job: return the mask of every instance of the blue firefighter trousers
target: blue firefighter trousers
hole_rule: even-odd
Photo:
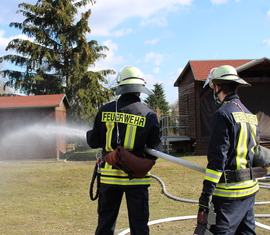
[[[213,196],[212,202],[213,202],[216,214],[217,214],[216,221],[216,226],[211,226],[210,231],[215,235],[255,235],[255,223],[254,212],[255,194],[244,199],[232,200],[222,199],[221,197]]]
[[[96,229],[95,235],[113,235],[115,230],[116,222],[120,207],[123,195],[125,192],[126,201],[127,205],[128,215],[130,230],[130,235],[149,235],[149,228],[147,224],[149,219],[148,186],[140,187],[130,188],[107,186],[102,184],[100,188],[99,194],[98,205],[98,225]]]

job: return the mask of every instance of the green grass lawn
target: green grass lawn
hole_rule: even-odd
[[[0,162],[0,234],[14,235],[13,234],[28,235],[81,234],[88,235],[94,234],[95,228],[97,224],[97,201],[91,201],[88,194],[90,181],[95,161],[75,161],[40,160],[36,161],[4,161]],[[203,176],[203,174],[179,165],[160,159],[159,159],[150,173],[157,176],[162,179],[166,187],[167,192],[177,197],[197,200],[201,192]],[[197,204],[182,202],[168,198],[162,193],[161,184],[156,180],[152,178],[152,184],[149,189],[150,197],[150,221],[164,218],[191,215],[196,215],[198,207]],[[192,234],[194,230],[196,222],[193,218],[189,220],[169,222],[153,225],[150,227],[152,235]],[[121,209],[117,223],[116,234],[128,228],[127,213],[125,201],[123,201]],[[202,156],[187,156],[181,158],[199,165],[205,166],[207,160]],[[255,206],[255,210],[256,214],[270,214],[270,204],[265,205]],[[257,201],[269,201],[269,189],[261,189],[257,196]],[[270,218],[258,218],[257,221],[265,224],[270,225]],[[270,232],[257,227],[257,235],[263,235]]]

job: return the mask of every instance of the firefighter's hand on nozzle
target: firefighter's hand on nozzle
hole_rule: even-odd
[[[212,195],[206,194],[207,193],[202,193],[199,199],[199,208],[202,210],[209,210],[210,204],[212,200]]]
[[[208,234],[209,235],[213,235],[213,233],[209,230],[211,225],[214,225],[215,223],[216,214],[215,214],[212,202],[212,195],[206,193],[202,193],[199,199],[199,209],[197,217],[197,227],[196,227],[193,235],[204,235]]]

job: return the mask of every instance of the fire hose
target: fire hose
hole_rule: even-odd
[[[187,216],[172,217],[166,218],[150,221],[148,223],[149,226],[152,225],[163,223],[165,222],[180,221],[192,219],[196,219],[197,217],[197,215],[185,215]],[[165,185],[162,180],[158,177],[154,175],[151,174],[151,177],[155,179],[161,184],[163,193],[168,197],[174,200],[176,200],[188,203],[198,203],[198,200],[194,200],[176,197],[168,193],[166,189]],[[255,221],[256,226],[257,226],[270,231],[270,226]],[[255,218],[270,218],[270,214],[255,214]],[[129,233],[130,231],[130,229],[128,228],[117,234],[120,235],[125,235]],[[267,204],[270,203],[270,201],[266,201],[268,202],[255,202],[255,205]]]
[[[147,153],[157,157],[181,165],[194,170],[204,173],[206,168],[202,166],[180,159],[159,151],[153,149],[147,148],[143,149]],[[151,174],[151,177],[157,180],[161,184],[163,192],[166,196],[174,200],[178,200],[183,202],[192,203],[198,203],[198,200],[193,200],[181,198],[176,197],[168,193],[166,190],[165,184],[163,183],[161,179],[156,176]],[[172,217],[168,218],[151,221],[149,221],[148,225],[151,225],[166,222],[173,221],[177,221],[191,219],[196,219],[198,215],[192,215],[188,216]],[[260,227],[262,228],[270,231],[270,226],[265,225],[260,223],[256,221],[255,224]],[[270,214],[255,214],[255,218],[262,217],[266,218],[270,218]],[[270,188],[270,185],[266,183],[259,183],[260,187],[265,188]],[[124,235],[130,232],[129,228],[119,233],[118,235]],[[267,202],[255,202],[255,205],[268,204],[270,203],[270,201],[265,201]],[[268,173],[265,178],[264,176],[262,179],[269,179],[270,175]]]
[[[148,148],[144,148],[144,152],[145,152],[156,157],[161,158],[162,158],[169,161],[186,167],[200,172],[203,173],[205,173],[206,168],[204,167],[188,161],[186,161],[182,159],[177,158],[165,153],[158,151],[154,149]]]

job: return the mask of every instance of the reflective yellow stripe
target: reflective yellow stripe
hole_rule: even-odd
[[[129,125],[127,125],[126,132],[125,136],[124,145],[123,147],[128,150],[130,151],[133,150],[134,146],[136,133],[137,130],[137,126]]]
[[[252,133],[252,136],[254,140],[254,142],[256,142],[255,139],[256,133],[256,129],[257,131],[256,125],[250,125]]]
[[[108,151],[112,151],[114,150],[111,145],[112,139],[112,135],[115,123],[114,125],[114,122],[106,122],[105,126],[106,125],[107,132],[106,133],[106,143],[105,150]]]
[[[257,129],[255,125],[250,125],[252,133],[252,137],[253,139],[254,145],[251,149],[251,150],[254,154],[254,148],[256,145],[256,137],[257,139],[256,135],[256,131]]]
[[[210,169],[207,168],[205,172],[205,174],[204,179],[215,183],[218,183],[222,174],[222,172],[220,172]]]
[[[213,195],[223,197],[237,198],[251,195],[258,191],[259,190],[259,186],[257,180],[255,179],[253,180],[245,181],[237,183],[225,183],[217,184],[215,189],[213,193]]]
[[[247,124],[245,123],[240,123],[240,131],[237,145],[236,152],[236,169],[245,169],[246,167],[247,161],[246,157],[248,152],[248,145],[247,147],[248,139],[248,131]]]
[[[104,168],[101,168],[101,170],[104,169],[112,169],[112,165],[109,165],[106,161],[105,164]]]
[[[253,180],[244,181],[240,182],[228,183],[219,183],[218,182],[217,187],[228,190],[235,189],[241,189],[245,188],[252,187],[257,183],[257,179],[253,179]]]
[[[257,115],[249,114],[242,112],[233,112],[232,114],[236,123],[240,123],[240,128],[241,126],[236,152],[237,153],[236,158],[236,169],[245,169],[246,167],[247,161],[246,156],[248,152],[248,147],[247,145],[249,136],[248,135],[248,130],[247,125],[251,126],[252,133],[256,135],[256,126],[254,125],[258,125]],[[251,150],[253,151],[253,146]]]
[[[143,178],[133,178],[131,181],[128,177],[128,173],[127,175],[124,171],[117,169],[112,169],[112,166],[107,163],[106,162],[104,168],[101,168],[101,173],[100,182],[102,183],[116,185],[149,185],[150,183],[150,173],[149,173]]]
[[[129,186],[136,185],[149,185],[150,183],[150,177],[148,178],[135,178],[131,180],[124,178],[126,179],[115,178],[111,177],[107,177],[101,176],[100,181],[100,182],[105,184],[120,185],[124,185],[126,186],[131,185]]]

